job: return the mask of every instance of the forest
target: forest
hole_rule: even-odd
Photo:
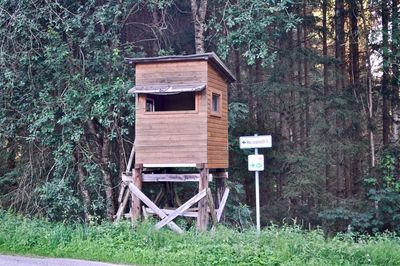
[[[135,138],[135,98],[127,92],[134,84],[134,68],[124,62],[124,57],[141,57],[216,52],[238,79],[229,87],[229,185],[231,192],[225,216],[225,223],[239,229],[254,225],[254,177],[247,169],[247,151],[239,149],[239,137],[256,133],[273,135],[273,148],[262,150],[266,160],[265,171],[261,173],[261,225],[296,223],[306,228],[322,227],[328,234],[351,230],[369,234],[387,231],[400,232],[400,74],[400,25],[398,0],[138,0],[91,0],[87,1],[57,0],[0,0],[0,208],[29,216],[44,217],[51,221],[74,222],[99,222],[112,219],[116,212],[121,174],[124,170]]]

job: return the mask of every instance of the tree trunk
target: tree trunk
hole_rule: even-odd
[[[95,145],[94,153],[96,156],[96,160],[98,164],[99,162],[101,172],[102,172],[105,189],[107,209],[107,217],[111,222],[115,213],[115,207],[113,193],[112,177],[109,171],[110,155],[110,142],[108,137],[109,129],[103,129],[102,135],[99,133],[96,125],[94,120],[88,120],[87,123],[90,136],[86,136],[90,148],[90,139],[93,138],[94,140],[94,147]]]
[[[195,49],[196,53],[203,53],[205,52],[204,45],[204,25],[207,7],[207,0],[191,0],[191,5],[192,15],[194,23]]]
[[[240,53],[239,49],[236,49],[234,54],[235,56],[235,72],[236,80],[235,85],[236,83],[236,89],[237,97],[239,101],[244,100],[244,97],[241,84],[241,68]]]
[[[392,46],[391,44],[393,58],[392,59],[392,112],[393,116],[392,123],[392,142],[395,143],[399,140],[400,111],[400,74],[399,70],[400,60],[399,50],[400,40],[400,31],[399,27],[400,27],[399,13],[398,9],[399,1],[397,0],[392,0]]]
[[[300,147],[303,147],[305,136],[304,116],[302,111],[303,107],[302,105],[300,106],[301,110],[297,113],[299,113],[298,118],[299,123],[298,128],[299,131],[298,136],[298,142]],[[301,86],[303,85],[303,70],[302,72],[303,67],[301,59],[299,59],[297,65],[297,67],[298,85]],[[297,35],[297,43],[298,49],[302,49],[302,35],[301,33],[302,29],[300,25],[296,27]],[[301,91],[298,95],[301,101],[304,95]]]
[[[289,57],[288,62],[288,81],[289,85],[293,88],[290,91],[290,96],[289,94],[290,99],[289,110],[289,139],[291,148],[296,148],[297,144],[298,144],[297,139],[296,115],[296,111],[295,108],[297,99],[296,94],[295,85],[295,76],[294,61],[292,57]],[[294,49],[293,40],[293,32],[291,29],[288,33],[288,51],[292,51]]]
[[[350,42],[349,49],[350,47],[349,57],[349,73],[351,85],[356,102],[359,97],[357,96],[361,94],[360,87],[360,81],[359,54],[359,32],[358,25],[359,9],[356,0],[348,0],[350,21]],[[360,191],[361,181],[361,163],[362,153],[358,150],[353,156],[351,163],[351,170],[348,190],[351,195],[358,195]],[[351,133],[353,142],[357,145],[363,140],[361,134],[362,130],[360,122],[353,122]]]
[[[367,77],[368,99],[368,123],[367,127],[368,127],[369,138],[370,160],[370,167],[373,168],[375,167],[375,147],[374,134],[372,125],[373,119],[373,112],[372,89],[372,73],[371,56],[369,44],[369,34],[367,24],[367,20],[365,14],[364,5],[363,1],[360,0],[361,13],[360,14],[362,19],[364,31],[364,38],[365,50],[366,54],[365,58],[367,69]]]
[[[322,51],[324,58],[324,70],[323,74],[324,94],[325,99],[324,104],[324,117],[326,125],[328,129],[332,126],[330,122],[331,112],[329,107],[328,100],[330,94],[329,83],[329,75],[328,52],[328,25],[327,21],[328,13],[328,0],[323,0],[322,5]],[[331,180],[332,176],[331,171],[332,171],[331,166],[331,155],[329,151],[329,148],[332,144],[329,137],[328,140],[329,144],[326,144],[325,153],[325,161],[326,159],[325,168],[325,190],[328,192],[332,192],[333,181]]]
[[[359,81],[360,77],[359,58],[359,34],[358,23],[359,9],[356,0],[348,0],[349,9],[350,25],[350,34],[349,39],[350,43],[349,48],[350,48],[349,55],[349,73],[350,81],[352,85],[356,91],[356,93],[359,93]]]
[[[308,33],[307,24],[304,24],[303,29],[304,51],[305,51],[304,64],[304,86],[306,90],[309,88],[309,76],[308,55]],[[305,145],[307,148],[308,144],[309,130],[310,124],[309,97],[307,91],[305,99],[305,130],[304,128],[305,134]],[[303,0],[303,18],[307,18],[308,14],[307,5],[307,0]]]
[[[324,63],[323,72],[323,84],[325,101],[324,102],[324,115],[325,121],[327,128],[330,128],[330,114],[328,102],[329,93],[330,93],[329,89],[328,76],[328,64],[327,59],[328,55],[327,32],[328,34],[327,20],[328,0],[323,0],[322,7],[323,18],[322,19],[322,24],[323,30],[322,28],[323,50]],[[331,166],[329,156],[330,158],[328,145],[325,151],[326,160],[325,167],[325,190],[329,193],[331,186],[331,182],[330,178]]]
[[[91,203],[90,195],[89,192],[86,187],[85,180],[86,175],[81,163],[82,161],[82,156],[78,149],[76,149],[74,153],[77,168],[78,178],[78,184],[80,193],[82,198],[84,213],[84,219],[85,223],[89,223],[89,207]]]
[[[101,156],[101,169],[105,186],[106,201],[107,207],[107,215],[109,220],[113,222],[113,217],[116,212],[114,200],[113,190],[112,177],[109,171],[110,155],[109,157],[110,149],[110,142],[108,136],[109,135],[105,132],[102,139],[103,139],[102,143]]]
[[[381,6],[382,28],[382,60],[383,68],[382,79],[381,83],[382,89],[381,88],[383,101],[382,110],[382,135],[383,145],[386,146],[389,144],[390,130],[391,123],[390,112],[390,100],[391,94],[389,84],[389,42],[388,38],[389,30],[388,31],[389,12],[388,3],[385,1],[381,1]]]
[[[155,30],[152,31],[157,32],[157,30],[159,22],[159,17],[158,8],[155,6],[152,11],[152,19],[153,25]],[[157,55],[160,48],[159,40],[158,38],[158,34],[154,34],[154,40],[152,43],[152,55],[155,56]]]
[[[341,94],[343,90],[344,86],[344,64],[345,44],[344,39],[345,35],[344,30],[344,0],[336,0],[335,3],[335,56],[337,61],[335,75],[336,75],[335,82],[336,93]],[[335,157],[336,165],[336,196],[338,200],[341,192],[342,170],[342,149],[338,146]],[[336,117],[336,127],[339,129],[343,127],[342,119]],[[341,136],[339,134],[336,139],[340,140]]]
[[[345,57],[345,34],[344,27],[345,21],[344,4],[344,0],[336,0],[335,3],[335,56],[337,61],[336,68],[336,88],[337,92],[342,92],[344,85],[345,67],[344,69]]]

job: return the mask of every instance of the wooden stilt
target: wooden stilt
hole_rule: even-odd
[[[129,159],[127,164],[126,171],[127,173],[131,171],[131,166],[132,168],[133,161],[135,154],[135,147],[133,144]]]
[[[225,205],[230,191],[229,188],[226,188],[221,200],[217,213],[217,219],[219,222],[222,216]]]
[[[161,189],[157,195],[154,201],[155,204],[158,205],[160,204],[164,196],[164,186],[162,186]]]
[[[118,199],[118,203],[121,204],[124,192],[126,187],[126,183],[124,182],[122,182],[121,185]]]
[[[174,197],[174,200],[177,205],[177,206],[181,206],[182,204],[182,202],[176,190],[176,186],[173,182],[172,184],[173,193]]]
[[[116,216],[114,223],[117,223],[120,219],[124,211],[128,201],[129,197],[130,194],[129,189],[125,189],[126,185],[123,187],[125,191],[125,195],[121,204],[120,205],[118,210]]]
[[[139,219],[141,214],[141,201],[137,196],[133,194],[132,197],[131,217],[132,221],[135,221]],[[142,178],[141,180],[142,172],[142,168],[135,168],[133,175],[133,183],[140,191],[142,188]]]
[[[218,222],[217,218],[217,214],[216,214],[214,202],[210,187],[209,189],[208,187],[207,192],[207,199],[208,205],[210,212],[211,217],[212,219],[213,225],[212,229],[215,230],[216,227]]]
[[[165,183],[166,193],[166,207],[174,207],[174,193],[173,189],[172,184],[171,182],[167,182]]]
[[[221,206],[221,203],[224,193],[226,189],[226,183],[225,178],[217,178],[215,179],[216,183],[216,187],[217,193],[216,191],[217,197],[217,204],[219,210]]]
[[[199,231],[203,231],[207,229],[208,223],[207,199],[208,198],[203,198],[199,201],[198,206],[199,210],[198,213],[197,224],[197,228]],[[200,175],[199,186],[199,191],[201,191],[205,189],[208,189],[208,178],[209,169],[204,167],[201,171]]]

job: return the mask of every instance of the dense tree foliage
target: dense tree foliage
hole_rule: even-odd
[[[274,149],[265,150],[267,170],[262,174],[262,223],[283,222],[296,219],[310,226],[324,225],[328,230],[339,231],[351,228],[364,232],[400,230],[400,155],[399,138],[400,88],[399,69],[400,55],[398,47],[400,41],[398,1],[328,0],[315,1],[282,0],[276,1],[256,0],[176,1],[172,0],[100,1],[0,1],[0,144],[0,205],[25,213],[45,215],[53,220],[69,220],[113,217],[120,178],[134,139],[134,96],[127,93],[134,79],[133,68],[124,64],[123,56],[147,56],[215,51],[224,59],[238,79],[230,88],[230,186],[234,188],[228,210],[227,221],[243,226],[247,224],[247,206],[252,207],[254,203],[254,186],[252,177],[246,170],[246,151],[240,150],[237,142],[239,136],[256,132],[273,135]]]

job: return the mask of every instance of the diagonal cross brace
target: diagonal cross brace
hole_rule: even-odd
[[[192,205],[196,203],[200,200],[205,197],[207,193],[207,189],[204,189],[201,191],[182,205],[169,215],[163,218],[162,219],[161,221],[157,223],[155,227],[158,229],[159,229],[166,225],[167,224],[171,223],[173,219],[180,215],[190,208]]]
[[[224,192],[223,196],[219,205],[219,207],[217,213],[217,221],[219,222],[222,216],[225,205],[230,191],[229,188],[226,188]]]
[[[129,183],[129,188],[131,192],[135,195],[150,208],[162,219],[163,219],[168,216],[150,200],[144,193],[140,191],[140,189],[136,187],[133,183]],[[181,234],[183,231],[181,228],[172,221],[170,221],[167,225],[174,231]]]

